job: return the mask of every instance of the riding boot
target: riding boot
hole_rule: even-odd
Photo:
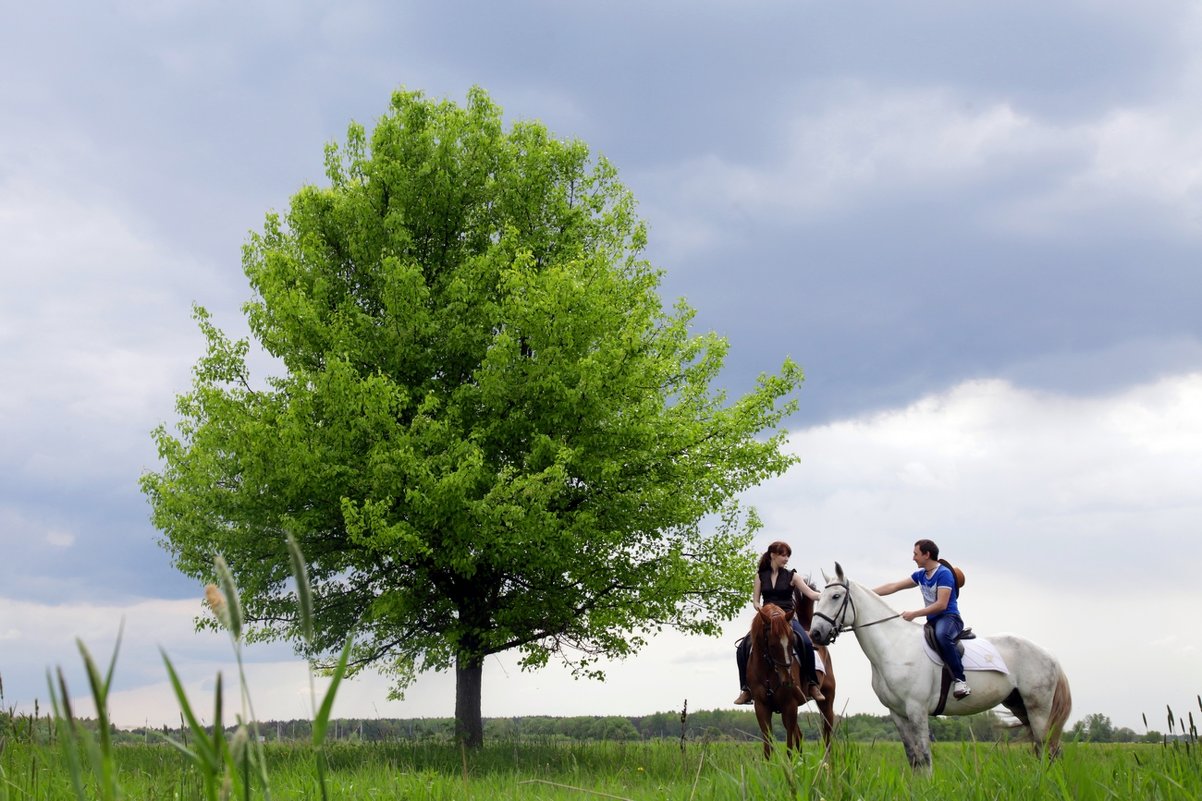
[[[748,687],[747,674],[747,667],[750,651],[750,639],[745,637],[738,641],[736,649],[736,656],[741,692],[733,703],[737,705],[745,705],[751,703],[751,695]]]

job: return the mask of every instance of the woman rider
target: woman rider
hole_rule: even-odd
[[[794,612],[794,589],[813,600],[820,598],[820,593],[810,587],[795,571],[785,567],[791,555],[791,547],[781,540],[770,544],[760,559],[753,589],[753,605],[757,611],[766,603],[774,604],[786,612]],[[791,619],[792,628],[797,636],[802,682],[806,687],[806,694],[815,701],[824,701],[825,697],[820,690],[815,665],[813,643],[795,615]],[[745,637],[739,644],[736,652],[741,692],[734,704],[751,704],[751,695],[747,682],[747,666],[750,650],[750,637]]]

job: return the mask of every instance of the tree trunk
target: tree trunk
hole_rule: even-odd
[[[478,656],[461,653],[457,658],[456,671],[456,684],[455,727],[457,740],[466,747],[476,749],[483,745],[483,732],[481,712],[481,691],[483,659]]]

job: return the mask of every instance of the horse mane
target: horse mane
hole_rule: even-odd
[[[795,588],[793,592],[794,610],[794,614],[804,630],[808,631],[812,624],[815,601],[809,598]]]
[[[786,612],[776,605],[769,603],[763,605],[758,613],[763,622],[768,626],[773,637],[778,638],[789,637],[792,633],[792,628]]]

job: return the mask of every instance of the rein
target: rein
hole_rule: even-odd
[[[777,674],[782,686],[793,686],[790,673],[792,664],[792,629],[788,629],[790,643],[783,648],[783,663],[777,661],[767,643],[772,639],[772,619],[760,615],[761,623],[761,629],[759,637],[763,641],[762,656],[772,670]],[[786,626],[789,625],[786,617]]]
[[[866,628],[901,617],[900,613],[896,613],[887,617],[859,625],[849,625],[837,621],[845,619],[845,610],[850,606],[852,610],[854,621],[855,609],[852,599],[849,585],[845,582],[831,582],[826,585],[827,589],[833,586],[845,588],[846,593],[844,599],[834,618],[828,616],[816,610],[814,616],[826,621],[833,627],[829,640],[832,645],[840,633]]]

